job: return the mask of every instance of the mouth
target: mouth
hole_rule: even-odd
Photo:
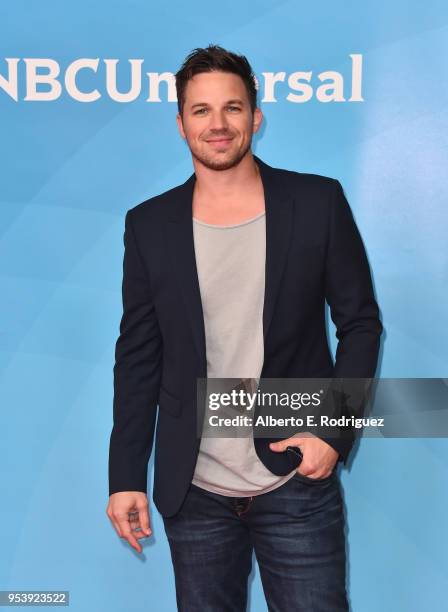
[[[212,145],[212,146],[223,145],[230,143],[233,139],[234,138],[220,138],[216,139],[212,139],[205,141],[208,143]]]

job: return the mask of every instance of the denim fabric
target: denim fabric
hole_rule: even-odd
[[[349,608],[346,594],[344,516],[339,477],[334,471],[328,478],[316,480],[297,473],[287,482],[273,491],[250,498],[225,497],[202,489],[192,484],[180,510],[176,515],[163,519],[170,547],[174,570],[178,610],[182,612],[245,612],[247,604],[247,582],[251,571],[253,550],[258,561],[264,593],[270,612],[347,612]]]

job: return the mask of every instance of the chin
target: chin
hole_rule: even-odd
[[[218,153],[214,156],[203,154],[196,154],[192,151],[192,155],[205,166],[209,168],[217,171],[230,169],[238,164],[247,152],[248,149],[234,153],[223,153],[222,155]]]

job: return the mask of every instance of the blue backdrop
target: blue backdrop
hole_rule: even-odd
[[[367,249],[385,329],[379,372],[382,377],[442,377],[447,375],[448,279],[446,186],[448,106],[448,5],[441,1],[313,2],[257,0],[213,4],[167,0],[158,5],[140,0],[15,2],[0,7],[0,144],[1,166],[0,258],[2,293],[0,304],[1,456],[1,542],[0,589],[69,589],[73,611],[175,610],[175,591],[170,557],[161,519],[152,505],[154,532],[141,557],[116,535],[107,517],[107,456],[112,417],[112,366],[120,316],[124,218],[126,209],[183,181],[193,172],[191,157],[175,126],[176,104],[167,78],[156,92],[153,74],[174,73],[190,50],[213,42],[247,56],[257,75],[265,126],[254,140],[253,151],[270,165],[335,177],[343,184]],[[350,468],[341,473],[347,511],[350,597],[354,612],[442,610],[447,589],[447,441],[442,439],[363,439]],[[266,610],[257,569],[251,579],[250,611]],[[339,85],[328,102],[319,88],[326,77]],[[309,73],[308,96],[297,90],[297,72]],[[272,74],[281,74],[272,91]]]

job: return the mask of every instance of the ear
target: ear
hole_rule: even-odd
[[[262,111],[257,107],[256,108],[253,115],[253,133],[257,133],[260,128],[262,123],[263,117]]]
[[[182,118],[180,114],[178,113],[177,112],[176,119],[176,120],[179,132],[181,136],[181,137],[185,139],[186,137],[183,127]]]

